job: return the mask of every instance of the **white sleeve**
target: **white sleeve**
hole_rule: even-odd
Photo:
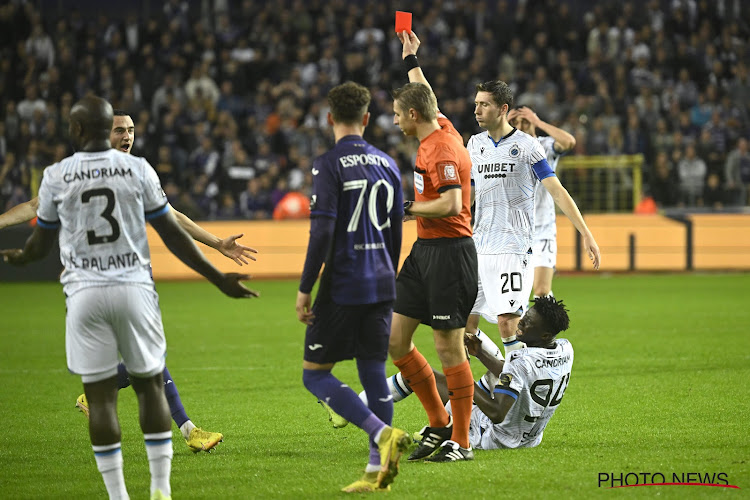
[[[145,216],[146,221],[165,214],[169,209],[168,201],[157,174],[151,165],[145,159],[141,159],[144,167],[144,174],[142,180],[142,187]]]
[[[39,205],[37,211],[37,222],[40,227],[47,229],[57,229],[60,225],[59,217],[56,204],[54,200],[54,174],[49,171],[53,167],[49,167],[44,170],[41,184],[39,190],[38,197]]]

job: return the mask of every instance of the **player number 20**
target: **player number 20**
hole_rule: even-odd
[[[522,277],[521,273],[517,272],[513,272],[511,273],[502,273],[500,277],[503,282],[501,292],[503,293],[507,293],[511,291],[517,292],[522,290]]]
[[[367,207],[370,221],[378,231],[391,226],[390,218],[387,218],[382,224],[378,221],[377,206],[377,193],[382,186],[386,191],[386,203],[387,213],[390,213],[393,207],[394,197],[394,188],[385,180],[381,179],[374,183],[369,191],[369,196],[366,196],[368,182],[367,179],[361,179],[346,181],[343,184],[343,190],[346,191],[360,189],[358,200],[347,227],[347,232],[355,232],[358,227],[366,197],[367,197]]]

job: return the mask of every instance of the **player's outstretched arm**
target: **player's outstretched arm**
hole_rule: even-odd
[[[189,267],[205,277],[227,295],[236,298],[258,297],[259,293],[246,288],[240,281],[249,280],[251,276],[235,273],[223,273],[216,269],[205,257],[178,223],[174,215],[169,211],[163,215],[150,220],[151,224],[158,233],[169,250]]]
[[[600,250],[592,234],[586,224],[575,202],[556,176],[552,176],[543,179],[541,182],[551,195],[555,202],[571,221],[582,236],[584,246],[595,270],[599,269],[601,261],[601,257]]]
[[[32,234],[27,240],[24,249],[19,249],[1,250],[0,254],[5,262],[17,266],[22,266],[28,263],[44,258],[52,249],[57,238],[57,229],[45,229],[38,226],[34,229]]]
[[[256,249],[239,244],[236,240],[244,236],[244,234],[234,235],[222,239],[203,229],[188,217],[172,207],[175,217],[180,225],[193,239],[219,251],[228,258],[232,259],[239,265],[248,264],[247,258],[254,261],[257,259],[251,254],[258,253]]]
[[[403,46],[402,51],[402,59],[405,59],[409,56],[416,56],[419,47],[421,43],[417,36],[412,32],[405,31],[397,34],[397,35]],[[432,89],[421,68],[418,66],[409,70],[408,73],[409,81],[413,83],[422,83],[432,90]]]
[[[37,196],[31,200],[17,205],[6,212],[0,215],[0,229],[30,221],[35,217],[39,204]]]

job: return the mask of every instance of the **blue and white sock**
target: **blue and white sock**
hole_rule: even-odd
[[[123,461],[121,449],[121,443],[117,442],[109,445],[92,445],[98,469],[102,476],[110,499],[129,499],[125,484],[123,470]]]
[[[390,393],[393,397],[393,403],[398,402],[404,399],[413,393],[413,391],[409,385],[404,381],[401,372],[397,372],[396,374],[387,378],[386,380]],[[368,399],[365,391],[362,391],[359,396],[363,403],[369,407]]]
[[[171,472],[171,464],[173,456],[172,437],[172,430],[163,432],[144,434],[144,438],[145,442],[151,477],[151,489],[150,489],[152,496],[158,488],[166,496],[171,496],[170,476]]]

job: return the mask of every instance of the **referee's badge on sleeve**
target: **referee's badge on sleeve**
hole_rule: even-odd
[[[438,171],[442,181],[453,181],[457,180],[456,166],[451,163],[443,163],[438,166]]]
[[[414,185],[418,193],[422,194],[424,190],[424,180],[423,175],[415,171],[414,174]]]

